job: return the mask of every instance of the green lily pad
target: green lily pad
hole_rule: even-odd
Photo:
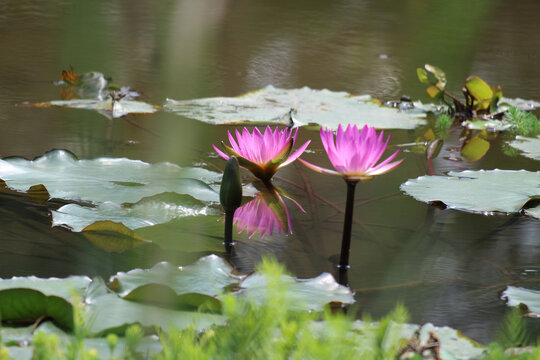
[[[536,290],[533,290],[521,287],[508,286],[501,295],[501,299],[505,301],[508,306],[520,306],[520,304],[526,305],[528,311],[538,314],[540,314],[540,291]]]
[[[530,199],[540,196],[540,171],[532,172],[521,170],[497,170],[488,170],[451,172],[446,176],[422,176],[416,179],[409,180],[401,185],[401,190],[420,201],[429,202],[441,202],[451,208],[475,212],[489,213],[493,212],[512,213],[519,212]],[[538,207],[528,209],[528,214],[538,218]]]
[[[540,137],[535,138],[531,138],[527,137],[517,136],[514,141],[509,142],[509,145],[521,151],[524,156],[537,160],[540,160]]]
[[[335,92],[328,90],[316,90],[305,87],[298,89],[282,89],[269,86],[238,97],[227,98],[221,97],[179,101],[168,99],[163,108],[185,117],[213,124],[263,124],[286,125],[294,124],[300,126],[314,125],[336,129],[339,124],[356,124],[360,126],[368,125],[381,129],[395,128],[406,129],[412,129],[420,125],[425,124],[425,120],[418,118],[424,114],[403,112],[377,105],[370,101],[368,96],[357,96],[344,92]]]
[[[484,354],[486,349],[457,330],[449,327],[439,327],[429,323],[423,325],[394,323],[390,326],[389,331],[385,338],[395,339],[399,340],[403,345],[412,339],[418,340],[419,346],[425,346],[428,342],[431,332],[439,339],[440,360],[467,360],[480,359]],[[358,320],[353,323],[353,328],[361,334],[375,331],[378,323],[366,322]],[[407,352],[407,355],[412,355],[412,352]],[[406,355],[402,358],[409,358]],[[418,336],[414,335],[417,331]]]
[[[506,110],[511,107],[515,107],[521,110],[533,110],[540,107],[540,102],[535,100],[529,100],[518,98],[508,98],[502,97],[499,102],[499,111]]]
[[[128,228],[133,229],[165,223],[176,218],[190,216],[206,215],[215,212],[202,202],[188,195],[173,193],[164,193],[142,199],[136,203],[132,204],[125,204],[121,205],[113,202],[107,201],[95,207],[85,206],[77,204],[67,204],[52,212],[53,217],[52,226],[66,225],[73,231],[78,232],[89,225],[97,221],[109,220],[117,222],[120,222]]]
[[[32,343],[35,335],[41,332],[50,335],[55,335],[59,340],[59,344],[63,349],[67,349],[69,345],[74,343],[76,339],[73,335],[67,333],[62,330],[49,321],[45,321],[36,328],[35,325],[16,328],[2,327],[2,339],[10,355],[15,359],[32,359],[34,347]],[[86,350],[93,349],[97,351],[100,359],[111,359],[125,353],[127,349],[126,343],[124,337],[119,337],[112,355],[106,338],[84,338],[82,341]],[[136,347],[136,351],[142,354],[153,354],[161,351],[162,349],[160,342],[156,337],[148,336],[144,336]]]
[[[498,120],[468,120],[463,122],[462,121],[462,125],[467,128],[473,130],[501,131],[511,130],[514,126],[513,124],[506,121]]]
[[[50,278],[52,279],[43,279],[35,277],[15,277],[11,279],[0,280],[0,313],[2,320],[34,321],[43,316],[51,318],[63,327],[71,328],[73,324],[72,314],[71,295],[72,290],[81,294],[90,282],[90,278],[83,276],[72,276],[64,279]]]
[[[162,330],[169,331],[171,325],[178,329],[183,329],[193,325],[195,329],[200,330],[208,328],[214,325],[223,324],[226,320],[224,316],[216,314],[191,311],[184,311],[167,309],[126,300],[110,290],[100,278],[95,278],[87,289],[85,298],[87,315],[91,321],[89,325],[92,334],[98,334],[111,331],[122,331],[126,326],[137,323],[144,327],[152,329],[159,326]]]
[[[234,284],[238,284],[243,277],[232,275],[233,268],[223,259],[215,255],[210,255],[200,259],[193,264],[183,267],[177,267],[165,262],[159,263],[149,270],[137,269],[115,275],[111,279],[109,286],[124,298],[130,300],[165,304],[171,302],[176,305],[198,307],[204,304],[215,309],[219,307],[220,303],[216,297],[226,288]],[[163,295],[168,293],[165,289],[171,289],[173,293],[168,296]]]
[[[33,160],[29,160],[17,157],[0,160],[0,178],[6,182],[7,186],[15,190],[25,192],[33,185],[42,184],[46,187],[51,197],[95,203],[110,201],[121,204],[126,202],[134,203],[146,197],[166,192],[175,192],[181,194],[188,194],[202,201],[219,201],[219,195],[208,185],[219,182],[221,174],[200,168],[183,168],[170,163],[149,164],[141,161],[124,158],[112,158],[104,157],[88,160],[79,160],[70,152],[63,150],[53,150]],[[141,184],[138,186],[130,186],[134,183]]]
[[[28,106],[41,107],[58,107],[79,109],[94,110],[108,117],[114,118],[118,118],[131,113],[140,114],[151,114],[159,110],[154,106],[144,102],[132,100],[121,100],[113,101],[109,98],[105,100],[95,99],[56,100],[47,102],[43,102],[35,104],[31,104]]]
[[[332,302],[347,304],[352,304],[355,300],[352,292],[349,288],[337,283],[330,273],[324,273],[315,278],[299,280],[283,274],[281,280],[288,288],[293,307],[300,309],[317,310],[322,310],[324,306]],[[254,273],[243,280],[240,286],[242,290],[238,291],[240,296],[248,296],[255,301],[264,299],[266,290],[266,278],[262,275],[258,273]]]

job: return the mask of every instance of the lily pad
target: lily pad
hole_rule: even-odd
[[[511,107],[515,107],[521,110],[533,110],[540,107],[540,102],[535,100],[529,100],[518,98],[508,98],[502,97],[499,102],[499,111],[507,109]]]
[[[475,212],[489,213],[493,212],[508,213],[519,212],[530,199],[540,196],[540,171],[535,172],[495,169],[497,170],[487,170],[455,172],[449,172],[448,176],[422,176],[416,179],[409,180],[401,185],[401,190],[420,201],[429,202],[441,202],[451,208]],[[538,218],[538,207],[528,209],[528,214]]]
[[[537,160],[540,160],[540,137],[535,138],[531,138],[527,137],[517,136],[514,141],[509,142],[509,145],[521,151],[524,156]]]
[[[182,329],[192,326],[198,330],[206,329],[214,325],[224,324],[226,319],[224,316],[217,314],[188,311],[172,310],[125,300],[107,288],[105,284],[101,278],[95,278],[89,286],[87,290],[85,298],[87,315],[91,322],[89,326],[92,334],[99,334],[111,331],[121,331],[128,325],[137,323],[144,327],[153,329],[157,327],[167,331],[171,325],[178,329]]]
[[[262,89],[237,97],[227,98],[221,97],[179,101],[168,99],[163,108],[179,115],[213,124],[256,124],[295,125],[299,126],[314,125],[336,129],[339,124],[356,124],[360,126],[368,125],[381,129],[395,128],[406,129],[412,129],[420,125],[425,124],[425,120],[418,118],[424,114],[402,112],[375,104],[371,101],[369,96],[357,96],[344,92],[336,92],[324,89],[316,90],[305,87],[298,89],[282,89],[268,86]]]
[[[512,129],[515,125],[506,121],[498,120],[467,120],[462,123],[463,126],[469,129],[474,130],[481,130],[494,131],[492,132],[499,131],[506,131]]]
[[[16,320],[33,321],[43,316],[51,318],[63,327],[71,328],[73,324],[72,316],[71,291],[78,293],[82,293],[91,280],[87,277],[83,276],[73,276],[63,279],[54,278],[48,279],[44,279],[33,277],[15,277],[11,279],[0,280],[0,314],[3,320]]]
[[[125,204],[121,205],[113,202],[107,201],[95,207],[79,205],[80,204],[67,204],[52,212],[53,217],[52,226],[56,226],[65,225],[77,232],[97,221],[109,220],[113,221],[120,222],[128,228],[133,230],[139,228],[164,223],[179,217],[204,215],[210,214],[214,212],[202,202],[188,195],[172,193],[164,193],[142,199],[134,204]]]
[[[219,201],[219,195],[208,185],[218,182],[221,174],[200,168],[185,168],[169,163],[150,164],[141,161],[124,158],[112,158],[104,157],[88,160],[79,160],[70,152],[63,150],[52,150],[33,160],[15,157],[0,160],[0,178],[6,182],[7,186],[15,190],[25,192],[33,185],[42,184],[46,187],[51,197],[95,203],[110,201],[121,204],[126,202],[134,203],[146,197],[166,192],[175,192],[179,194],[188,194],[202,201]]]
[[[286,275],[281,276],[281,281],[287,286],[293,306],[299,309],[318,310],[322,310],[324,306],[331,302],[335,302],[347,304],[352,304],[355,300],[352,292],[349,288],[337,283],[330,273],[324,273],[315,278],[299,280]],[[240,284],[241,288],[240,295],[247,296],[254,300],[263,299],[267,288],[265,277],[257,272],[249,276]]]
[[[95,99],[84,99],[62,100],[56,100],[27,105],[29,106],[38,107],[58,107],[79,109],[94,110],[110,118],[118,118],[131,113],[140,114],[151,114],[159,110],[154,106],[144,102],[132,100],[118,100],[114,101],[110,98],[105,100]]]
[[[501,295],[501,299],[505,301],[508,306],[519,306],[522,304],[526,306],[529,311],[540,315],[540,291],[536,290],[533,290],[521,287],[508,286]]]
[[[223,259],[215,255],[211,255],[202,258],[193,264],[183,267],[177,267],[165,262],[159,263],[149,270],[137,269],[124,273],[118,273],[112,277],[109,286],[125,299],[145,302],[162,303],[172,302],[176,305],[184,305],[198,307],[204,304],[213,308],[219,308],[219,302],[216,297],[226,288],[234,284],[238,284],[244,276],[232,275],[233,268]],[[167,293],[164,288],[172,289],[173,296],[168,298],[162,294]]]

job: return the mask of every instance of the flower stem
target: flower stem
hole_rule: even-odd
[[[346,180],[347,186],[347,196],[343,234],[341,250],[340,261],[338,267],[341,269],[349,269],[349,258],[351,239],[352,221],[353,217],[354,203],[355,187],[358,181]]]
[[[234,245],[233,238],[232,239],[233,229],[233,222],[235,210],[231,211],[226,211],[225,216],[225,227],[224,240],[224,244],[226,248],[231,246]]]

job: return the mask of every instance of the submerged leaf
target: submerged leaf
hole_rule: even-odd
[[[91,242],[96,246],[108,252],[120,252],[137,247],[149,242],[125,226],[121,223],[110,221],[98,221],[82,229],[82,234]]]
[[[477,135],[476,135],[465,143],[461,150],[461,154],[466,160],[470,162],[474,162],[479,160],[485,156],[488,151],[490,147],[490,142]]]
[[[409,180],[401,185],[401,190],[420,201],[431,202],[442,202],[451,208],[475,212],[481,212],[488,213],[492,212],[513,213],[520,211],[529,200],[540,195],[540,171],[532,172],[521,170],[500,170],[488,170],[453,172],[449,172],[448,176],[422,176],[416,179]],[[534,210],[528,209],[531,216],[537,217]]]
[[[419,118],[425,114],[403,112],[377,105],[369,101],[369,97],[351,95],[345,92],[335,92],[327,90],[314,90],[307,87],[287,90],[270,86],[239,97],[227,98],[211,98],[177,101],[168,99],[164,108],[179,115],[214,124],[273,124],[305,126],[314,124],[321,127],[336,129],[339,124],[356,124],[360,127],[366,125],[382,129],[391,128],[412,129],[419,125],[424,124],[425,120]]]

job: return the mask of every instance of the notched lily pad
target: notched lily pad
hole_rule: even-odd
[[[510,146],[517,149],[521,151],[524,156],[537,160],[540,160],[540,137],[535,138],[531,138],[527,137],[517,136],[515,140],[508,143]]]
[[[536,172],[508,170],[495,170],[466,171],[460,172],[449,172],[448,176],[423,176],[416,179],[409,180],[401,185],[401,190],[420,201],[429,202],[442,202],[451,208],[475,212],[490,213],[494,212],[505,213],[512,213],[519,212],[530,200],[540,196],[540,171]],[[533,206],[526,210],[528,215],[538,218],[538,206]]]
[[[328,90],[316,90],[305,87],[298,89],[282,89],[268,86],[262,89],[254,91],[242,96],[229,98],[220,97],[179,101],[168,99],[165,105],[164,109],[186,117],[213,124],[265,124],[306,126],[314,124],[318,126],[336,129],[339,124],[355,124],[362,126],[366,124],[381,129],[395,128],[406,129],[412,129],[426,122],[421,118],[425,114],[402,112],[375,104],[369,100],[369,96],[357,96],[344,92],[336,92]]]

